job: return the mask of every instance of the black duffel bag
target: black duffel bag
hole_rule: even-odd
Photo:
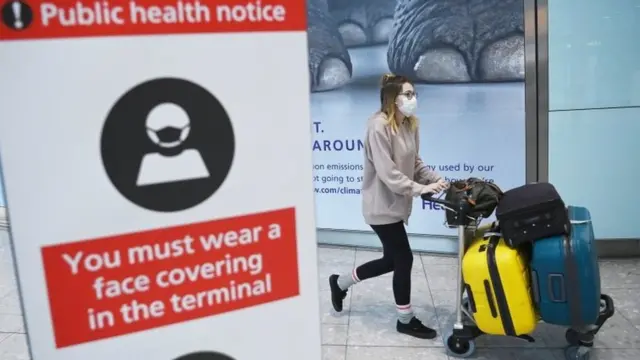
[[[499,222],[500,231],[505,241],[510,247],[515,248],[521,244],[530,243],[547,237],[565,234],[569,235],[571,226],[567,210],[564,202],[553,185],[548,183],[532,183],[506,191],[496,210],[496,216]]]
[[[467,225],[474,219],[491,217],[503,194],[502,190],[495,184],[476,178],[470,178],[466,180],[459,180],[451,183],[449,188],[446,193],[445,200],[459,205],[462,200],[469,204],[469,210],[462,224]],[[459,224],[459,213],[456,211],[446,211],[446,218],[447,224],[451,226]]]

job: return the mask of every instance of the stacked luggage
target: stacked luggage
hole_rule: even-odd
[[[446,339],[447,347],[452,356],[467,357],[473,352],[473,339],[481,334],[504,335],[534,341],[530,334],[534,331],[539,321],[567,327],[566,338],[569,344],[565,352],[566,360],[584,360],[588,358],[594,337],[606,320],[613,315],[614,307],[612,299],[601,292],[599,266],[595,249],[593,228],[589,211],[585,207],[573,206],[567,207],[553,185],[546,183],[534,183],[518,187],[501,194],[496,210],[497,222],[493,223],[488,230],[469,244],[461,260],[463,286],[468,298],[463,305],[477,331],[468,331],[458,324],[454,326],[453,334]]]

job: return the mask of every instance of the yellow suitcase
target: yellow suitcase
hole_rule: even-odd
[[[526,259],[516,250],[509,248],[500,236],[487,234],[488,236],[474,240],[467,250],[463,258],[463,276],[469,300],[469,309],[472,313],[479,329],[485,334],[515,336],[530,334],[536,327],[538,319],[530,289],[530,277]]]

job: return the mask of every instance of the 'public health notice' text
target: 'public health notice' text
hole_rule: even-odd
[[[144,5],[132,0],[123,5],[107,1],[83,2],[78,1],[62,5],[51,2],[44,2],[40,4],[39,9],[42,25],[46,27],[56,24],[64,27],[85,26],[144,25],[185,24],[230,23],[277,23],[286,21],[286,7],[281,4],[263,4],[260,0],[248,1],[242,5],[234,4],[226,4],[222,0],[214,5],[210,5],[200,1],[177,0],[177,1],[160,2],[156,5]]]

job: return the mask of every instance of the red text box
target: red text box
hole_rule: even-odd
[[[59,348],[145,330],[249,307],[299,295],[295,215],[295,208],[278,210],[206,222],[43,247],[42,254],[56,344]]]
[[[3,12],[3,19],[0,23],[0,40],[15,40],[103,36],[150,35],[159,34],[258,32],[273,31],[306,31],[306,9],[305,0],[129,0],[93,1],[83,0],[75,1],[55,0],[51,1],[35,0],[2,0]]]

